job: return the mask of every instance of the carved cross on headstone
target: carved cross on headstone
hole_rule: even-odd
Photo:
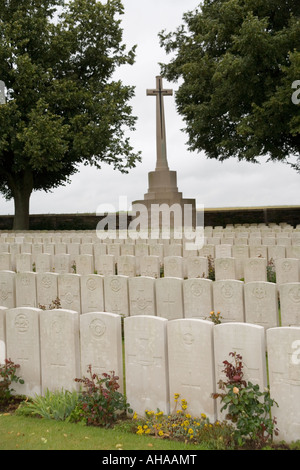
[[[163,96],[173,96],[173,90],[167,89],[163,89],[162,77],[158,76],[156,78],[156,89],[147,90],[147,96],[156,96],[156,126],[157,130],[156,134],[157,146],[157,155],[156,170],[161,170],[168,169],[167,157],[166,142],[165,118],[164,111],[164,107]]]

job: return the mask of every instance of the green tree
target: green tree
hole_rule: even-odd
[[[295,83],[300,77],[300,0],[203,0],[203,4],[183,16],[183,24],[174,32],[161,31],[160,36],[161,45],[172,56],[167,64],[161,64],[162,74],[170,81],[180,81],[179,89],[176,95],[176,102],[178,111],[185,121],[185,130],[188,136],[188,146],[190,151],[204,151],[207,157],[222,161],[231,157],[252,162],[259,162],[259,157],[267,156],[269,160],[287,163],[300,172],[300,106],[292,102],[292,95],[299,96],[300,83]]]
[[[102,1],[90,0],[0,0],[0,79],[5,83],[7,91],[6,103],[0,106],[0,190],[7,199],[14,199],[15,206],[14,229],[27,229],[29,225],[29,202],[32,192],[38,190],[48,191],[69,182],[69,177],[77,172],[80,164],[92,165],[100,169],[103,162],[122,172],[128,172],[140,159],[140,153],[135,153],[126,134],[127,130],[133,130],[136,121],[129,103],[134,93],[134,87],[125,86],[119,81],[112,78],[118,66],[134,63],[135,47],[128,52],[122,41],[121,16],[124,12],[122,2],[118,0]]]

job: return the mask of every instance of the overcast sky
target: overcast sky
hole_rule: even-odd
[[[132,66],[125,66],[117,72],[116,77],[122,79],[124,83],[136,86],[135,97],[132,101],[133,113],[138,119],[135,132],[131,134],[131,141],[135,149],[142,151],[142,162],[126,176],[106,165],[100,170],[84,166],[72,179],[71,184],[54,190],[53,193],[36,192],[31,196],[30,210],[31,214],[52,213],[94,213],[100,204],[110,204],[119,210],[119,196],[127,198],[128,205],[134,200],[143,198],[148,189],[148,172],[155,170],[156,156],[155,117],[155,98],[146,96],[146,89],[155,87],[155,77],[160,74],[159,62],[167,62],[169,58],[159,44],[158,34],[161,30],[174,31],[182,22],[182,17],[185,12],[192,10],[200,3],[196,0],[123,0],[125,11],[122,21],[124,32],[124,41],[128,48],[137,43],[136,63]],[[175,98],[167,96],[165,100],[167,147],[168,160],[170,169],[177,171],[178,188],[186,198],[196,198],[198,206],[204,204],[205,208],[300,205],[300,175],[286,165],[279,163],[264,163],[260,165],[238,162],[235,158],[222,163],[213,160],[209,160],[202,154],[188,152],[186,144],[187,136],[182,130],[184,123],[176,111]],[[0,195],[0,214],[14,214],[13,201],[8,202]],[[164,88],[172,88],[176,94],[177,84],[164,81]]]

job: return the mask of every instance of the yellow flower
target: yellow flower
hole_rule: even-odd
[[[181,394],[175,393],[174,395],[174,399],[177,401],[180,395]]]
[[[182,405],[182,409],[184,410],[187,409],[187,405]]]
[[[183,423],[184,426],[188,426],[189,425],[189,421],[187,420],[186,419]]]
[[[190,419],[191,417],[191,415],[190,414],[186,414],[186,418]]]
[[[193,434],[193,432],[194,432],[192,428],[189,428],[188,431],[189,434]]]
[[[137,420],[137,413],[135,412],[133,416],[134,421],[136,418]]]
[[[164,434],[162,430],[160,430],[158,434],[160,435],[158,436],[163,436]]]
[[[149,426],[145,425],[144,424],[143,429],[147,429],[148,427]]]
[[[201,418],[206,419],[206,415],[203,413],[201,413]]]
[[[239,393],[239,389],[237,387],[233,387],[233,393],[238,394]]]

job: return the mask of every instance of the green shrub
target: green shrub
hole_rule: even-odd
[[[5,364],[1,365],[0,363],[0,406],[6,406],[11,400],[13,395],[14,389],[10,387],[13,382],[17,383],[24,384],[24,380],[20,378],[16,375],[16,371],[20,366],[19,364],[15,364],[9,359],[5,359]]]
[[[273,434],[277,435],[278,431],[275,427],[276,419],[271,417],[271,408],[278,404],[270,398],[269,390],[261,392],[258,386],[244,380],[242,357],[238,353],[229,353],[234,359],[234,365],[227,360],[223,362],[225,367],[223,371],[227,377],[227,381],[219,380],[219,387],[224,392],[213,394],[213,398],[221,398],[222,407],[220,411],[227,410],[226,418],[234,424],[234,436],[238,445],[242,445],[251,442],[253,447],[260,448],[272,441]]]
[[[112,376],[104,372],[101,377],[92,372],[91,366],[89,366],[87,371],[90,375],[90,377],[77,378],[74,380],[84,385],[85,390],[80,393],[77,409],[77,415],[88,425],[109,427],[121,416],[126,416],[126,412],[132,413],[130,406],[126,401],[125,397],[122,393],[118,392],[119,386],[118,381],[119,377],[114,375],[114,372],[111,372]]]

